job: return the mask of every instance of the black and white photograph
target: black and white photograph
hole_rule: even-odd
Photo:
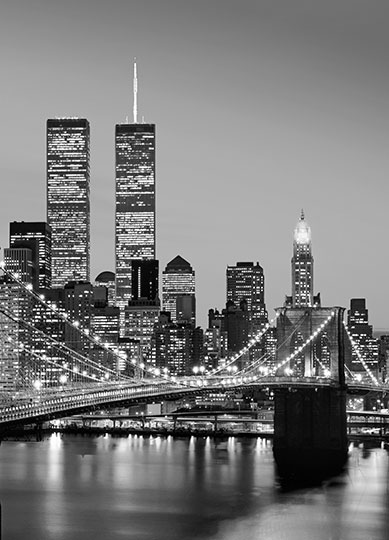
[[[0,540],[387,540],[389,535],[389,99],[389,2],[380,0],[1,0],[0,11],[0,488]]]

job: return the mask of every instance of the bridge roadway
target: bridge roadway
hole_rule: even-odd
[[[138,401],[149,401],[157,399],[176,399],[195,394],[252,388],[266,388],[271,389],[285,387],[292,389],[296,389],[300,387],[336,387],[338,383],[327,378],[265,377],[236,377],[232,378],[220,377],[207,378],[195,377],[187,377],[175,382],[160,379],[121,381],[106,383],[96,383],[79,387],[63,388],[56,390],[37,390],[32,393],[20,393],[16,396],[0,403],[0,428],[5,428],[17,425],[42,422],[52,419],[79,414],[86,411],[92,411],[104,407],[125,406]],[[360,393],[365,394],[371,391],[389,392],[388,385],[380,387],[353,382],[348,384],[348,391],[352,393]]]

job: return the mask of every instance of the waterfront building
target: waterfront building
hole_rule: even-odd
[[[195,327],[195,272],[188,261],[178,255],[166,265],[166,267],[162,274],[162,307],[163,311],[170,312],[172,322],[179,322],[177,315],[177,302],[179,297],[186,297],[186,300],[181,299],[179,305],[180,309],[178,315],[182,313],[185,320],[189,319]],[[192,296],[193,300],[187,298]],[[184,309],[184,304],[187,307]],[[188,309],[190,312],[188,315]]]
[[[70,281],[81,280],[90,281],[90,130],[88,120],[80,118],[59,118],[47,120],[47,221],[52,230],[52,287],[61,287]]]
[[[302,211],[298,222],[294,231],[293,256],[291,261],[292,269],[292,307],[296,308],[313,306],[313,261],[311,242],[311,230],[308,224],[305,220],[304,212]]]
[[[51,287],[51,227],[45,222],[17,222],[15,221],[10,223],[10,237],[9,242],[10,248],[30,248],[32,257],[32,284],[35,291],[39,289],[46,289]]]
[[[366,307],[366,300],[363,298],[355,298],[350,300],[350,308],[347,313],[347,325],[349,332],[356,344],[360,353],[370,370],[376,375],[378,370],[378,341],[373,336],[373,327],[369,324],[368,315],[368,310]],[[351,355],[347,355],[347,366],[353,371],[357,371],[365,373],[365,369],[358,357],[356,351],[348,345],[351,350]]]

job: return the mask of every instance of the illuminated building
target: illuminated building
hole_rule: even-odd
[[[262,365],[266,368],[273,368],[276,362],[277,338],[277,329],[271,326],[264,335],[264,351],[266,355],[265,360]]]
[[[379,367],[381,375],[381,379],[384,383],[388,382],[389,376],[389,335],[381,335],[379,339]]]
[[[130,300],[124,310],[124,318],[125,322],[124,331],[124,337],[139,341],[141,359],[142,357],[146,361],[152,362],[151,344],[155,325],[157,324],[160,312],[160,305],[158,300],[149,300],[146,298],[140,298],[136,300]]]
[[[0,302],[1,306],[0,319],[0,386],[3,391],[13,392],[23,387],[26,382],[32,382],[33,378],[32,371],[34,367],[31,361],[31,355],[26,353],[25,344],[28,351],[31,344],[31,338],[28,332],[24,326],[20,324],[20,320],[25,321],[30,319],[32,307],[31,295],[29,295],[25,289],[21,289],[18,284],[13,282],[7,277],[2,276],[0,279]],[[23,343],[23,347],[19,346]]]
[[[132,261],[139,259],[155,259],[156,248],[155,243],[155,124],[122,124],[116,126],[115,136],[116,148],[116,197],[115,232],[116,260],[116,297],[118,305],[123,307],[132,296]]]
[[[47,221],[52,230],[52,287],[61,287],[70,281],[79,280],[90,281],[90,177],[89,158],[90,137],[89,122],[85,119],[69,118],[47,120]]]
[[[65,330],[65,339],[67,346],[84,354],[88,355],[90,348],[90,340],[82,334],[79,330],[89,330],[90,326],[93,303],[93,286],[88,282],[76,281],[71,281],[66,284],[64,288],[64,309],[71,321],[77,321],[77,326],[71,325],[66,325]]]
[[[107,305],[101,305],[96,298],[96,288],[94,288],[94,305],[91,310],[90,323],[90,331],[94,338],[97,338],[102,345],[108,344],[112,347],[117,347],[119,338],[119,308]],[[98,363],[111,369],[118,370],[120,369],[117,356],[111,354],[110,350],[103,347],[94,347],[92,355],[93,359]]]
[[[170,312],[172,322],[179,322],[177,316],[177,305],[178,297],[184,296],[193,298],[193,300],[181,300],[179,306],[183,314],[185,306],[185,317],[190,319],[194,327],[195,325],[195,273],[188,261],[178,256],[167,264],[165,269],[162,274],[162,307],[163,311]],[[191,309],[192,313],[188,316],[187,309]]]
[[[248,343],[250,332],[250,314],[247,305],[247,301],[244,299],[240,301],[239,306],[236,306],[231,300],[226,303],[226,308],[222,310],[224,318],[223,321],[223,330],[227,332],[228,352],[230,356],[239,351]],[[250,360],[250,350],[240,357],[237,365],[242,369]]]
[[[371,371],[377,375],[378,363],[378,342],[373,336],[373,326],[369,325],[368,316],[368,311],[366,307],[366,300],[363,298],[353,298],[350,303],[350,308],[347,313],[347,326],[350,334],[355,342],[362,357]],[[352,348],[351,353],[351,362],[348,354],[348,367],[353,371],[358,371],[365,372],[365,369],[359,359],[356,352]]]
[[[10,222],[10,248],[27,248],[31,249],[32,255],[32,263],[33,269],[32,284],[35,290],[42,289],[46,289],[51,287],[51,227],[45,222],[15,222]]]
[[[4,258],[5,268],[10,272],[16,275],[21,282],[25,283],[32,283],[34,271],[33,270],[33,251],[29,248],[13,247],[15,248],[4,248]]]
[[[208,369],[219,367],[226,361],[228,349],[228,340],[227,333],[224,328],[224,314],[215,309],[210,309],[208,312],[208,327],[204,333],[204,358],[205,364]]]
[[[311,250],[311,229],[306,221],[302,210],[299,222],[297,224],[294,232],[293,257],[291,262],[292,266],[292,307],[298,308],[301,307],[309,307],[313,306],[313,258]]]
[[[264,276],[263,269],[257,261],[256,265],[252,262],[237,262],[236,266],[228,266],[226,271],[227,283],[227,301],[231,301],[238,306],[242,300],[246,300],[247,304],[247,309],[250,313],[253,324],[255,328],[260,329],[267,321],[267,314],[264,296]]]
[[[241,342],[241,346],[246,345],[248,340],[256,336],[268,321],[268,314],[266,308],[264,296],[264,274],[263,269],[258,262],[254,265],[254,262],[237,262],[236,266],[228,266],[226,272],[227,294],[227,302],[231,302],[236,306],[240,306],[241,302],[245,301],[248,320],[248,333],[245,342]],[[262,340],[250,349],[249,358],[253,361],[261,356],[264,351],[264,341]],[[235,350],[231,345],[235,340],[232,336],[231,330],[229,333],[229,351]]]
[[[153,349],[153,355],[155,366],[161,370],[167,369],[171,375],[179,376],[186,375],[193,375],[192,368],[196,365],[203,364],[203,333],[201,328],[195,328],[189,323],[175,323],[171,321],[169,312],[162,312],[156,324],[152,343]]]

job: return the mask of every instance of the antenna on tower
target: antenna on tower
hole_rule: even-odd
[[[137,72],[136,57],[134,58],[133,73],[133,118],[135,125],[137,122]]]

